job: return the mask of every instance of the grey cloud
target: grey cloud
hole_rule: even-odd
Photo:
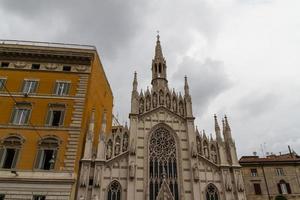
[[[220,61],[213,60],[209,58],[206,59],[202,62],[194,59],[190,57],[185,57],[181,63],[179,64],[178,71],[174,74],[173,79],[178,82],[180,79],[183,85],[183,76],[187,74],[191,92],[195,114],[202,114],[205,110],[210,102],[219,95],[226,90],[230,88],[231,82],[228,76],[225,72],[223,63]]]

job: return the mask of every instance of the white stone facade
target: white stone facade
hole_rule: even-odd
[[[136,72],[134,77],[131,101],[130,128],[120,126],[114,127],[113,132],[104,138],[105,126],[100,134],[97,150],[92,150],[93,134],[99,134],[93,132],[93,116],[88,134],[85,149],[85,153],[81,163],[77,195],[78,200],[88,199],[109,200],[197,200],[242,200],[246,199],[241,171],[236,152],[235,144],[231,136],[231,131],[226,117],[224,118],[222,134],[215,115],[215,127],[216,139],[206,136],[204,130],[200,135],[194,124],[194,119],[192,109],[192,101],[187,80],[185,77],[184,94],[169,90],[166,67],[158,35],[155,51],[155,56],[152,62],[152,87],[138,93],[138,85]],[[105,124],[105,115],[102,122]]]

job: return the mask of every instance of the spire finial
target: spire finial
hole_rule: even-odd
[[[186,74],[184,78],[185,80],[184,87],[185,95],[187,95],[188,97],[189,93],[189,87],[188,82]]]
[[[216,114],[214,114],[215,128],[216,131],[220,131],[220,127],[219,127],[217,118]]]
[[[159,31],[159,30],[155,31],[157,32],[157,40],[158,42],[160,38]]]
[[[137,81],[137,73],[138,72],[134,71],[134,75],[133,86],[133,91],[137,91],[138,82]]]

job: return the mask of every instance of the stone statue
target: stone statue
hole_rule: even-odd
[[[191,154],[192,158],[196,158],[197,156],[197,152],[194,142],[192,142],[191,147]]]
[[[193,167],[193,172],[194,180],[195,182],[199,181],[199,172],[197,163],[195,163]]]
[[[159,93],[159,104],[162,105],[164,104],[164,94],[161,90]]]
[[[244,192],[244,189],[243,180],[242,176],[240,172],[238,172],[237,175],[237,188],[239,192]]]
[[[132,180],[135,176],[135,168],[136,168],[134,163],[132,160],[129,166],[129,176]]]
[[[125,151],[127,151],[128,147],[128,135],[125,133],[123,137],[123,142],[122,149],[123,153]]]
[[[175,98],[173,100],[173,111],[176,112],[177,112],[177,102]]]
[[[166,105],[169,110],[171,106],[170,96],[168,94],[166,97]]]
[[[112,155],[112,143],[110,139],[107,145],[107,150],[106,159],[111,159]]]
[[[120,153],[120,145],[121,147],[120,141],[120,137],[118,137],[116,138],[115,149],[115,153],[114,151],[115,155],[121,154]]]

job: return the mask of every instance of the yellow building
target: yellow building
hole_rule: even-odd
[[[95,47],[91,46],[49,43],[14,41],[0,41],[0,199],[74,199],[80,158],[83,154],[85,139],[88,129],[90,118],[94,120],[94,132],[99,133],[101,129],[104,113],[106,111],[106,130],[110,131],[111,127],[113,96],[111,89]],[[93,141],[97,141],[97,134],[95,134]]]

